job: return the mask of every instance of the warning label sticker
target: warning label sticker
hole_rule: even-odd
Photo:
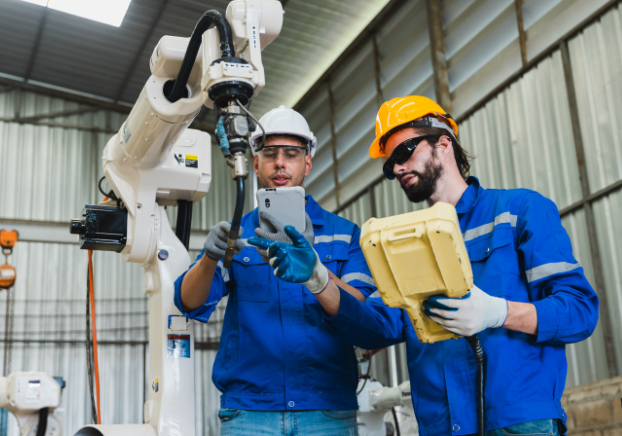
[[[123,127],[122,135],[123,137],[123,141],[127,144],[129,141],[131,137],[131,132],[129,128],[128,122],[126,122]]]
[[[167,344],[167,357],[177,357],[190,358],[190,335],[177,335],[169,334]]]
[[[157,376],[154,381],[152,383],[152,389],[156,394],[159,390],[159,379]]]
[[[198,156],[196,155],[190,155],[186,154],[186,155],[179,153],[175,153],[174,156],[179,165],[191,168],[198,168]]]
[[[194,168],[198,168],[198,156],[194,155],[190,155],[186,154],[185,157],[185,166],[188,167]]]

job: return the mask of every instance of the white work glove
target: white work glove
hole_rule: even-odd
[[[224,257],[231,226],[229,222],[223,221],[215,225],[210,231],[204,243],[205,254],[211,259],[217,261]],[[235,254],[240,254],[241,249],[245,247],[244,242],[240,239],[237,239],[236,243]],[[243,228],[240,226],[238,238],[240,238],[243,234]]]
[[[273,230],[269,231],[259,228],[255,229],[255,233],[258,237],[275,241],[291,244],[292,242],[291,238],[285,233],[284,226],[276,217],[265,211],[260,211],[260,217],[268,222],[269,226],[273,228]],[[312,222],[308,214],[305,213],[305,230],[302,234],[313,248],[315,236]],[[258,247],[257,250],[265,262],[269,262],[269,258],[267,254],[267,250],[262,249]]]
[[[472,336],[488,328],[495,328],[502,327],[507,317],[507,301],[502,298],[490,296],[476,286],[473,286],[468,294],[459,299],[449,298],[442,296],[434,296],[423,302],[426,315],[450,332],[463,336]]]

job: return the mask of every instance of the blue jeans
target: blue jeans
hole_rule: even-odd
[[[268,412],[260,412],[226,408],[219,410],[218,414],[221,424],[220,436],[357,436],[356,410],[340,411],[326,411],[322,410],[314,411]]]
[[[486,432],[486,436],[514,436],[518,435],[539,436],[559,436],[557,421],[552,419],[545,419],[541,420],[530,421],[502,428],[489,431]]]

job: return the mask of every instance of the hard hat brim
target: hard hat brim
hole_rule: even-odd
[[[373,142],[369,149],[369,155],[374,159],[385,157],[386,155],[382,149],[380,145],[380,138],[376,138]]]

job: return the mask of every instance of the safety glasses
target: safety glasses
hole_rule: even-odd
[[[383,167],[383,171],[386,178],[390,180],[396,179],[393,171],[395,164],[402,165],[411,157],[419,143],[430,138],[439,138],[443,135],[427,135],[408,139],[397,146],[394,150],[389,159],[387,159]]]
[[[259,151],[259,155],[261,159],[268,162],[272,162],[277,159],[279,154],[282,153],[284,157],[287,161],[298,161],[302,159],[306,154],[307,150],[305,147],[300,147],[285,145],[271,145],[263,148]]]

